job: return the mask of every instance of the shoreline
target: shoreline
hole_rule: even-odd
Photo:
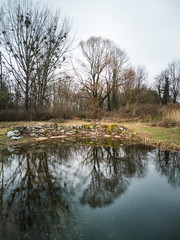
[[[159,149],[163,151],[167,150],[170,151],[176,151],[180,152],[180,145],[173,142],[157,139],[152,136],[146,132],[143,132],[144,130],[141,124],[137,123],[110,123],[104,122],[90,123],[84,122],[81,124],[77,123],[77,125],[71,123],[70,121],[66,123],[50,123],[45,123],[37,125],[32,126],[31,125],[32,129],[37,129],[42,131],[40,132],[45,132],[46,134],[42,134],[37,137],[31,137],[29,133],[20,140],[13,140],[9,139],[3,135],[4,142],[0,141],[0,148],[5,148],[9,146],[24,144],[29,144],[37,142],[57,140],[60,139],[68,140],[66,139],[94,139],[98,140],[103,139],[118,140],[124,142],[129,142],[129,144],[141,144]],[[23,128],[29,127],[25,123]],[[16,129],[21,127],[18,126],[13,128]],[[51,132],[48,132],[50,128]]]

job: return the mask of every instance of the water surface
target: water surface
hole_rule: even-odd
[[[85,143],[81,141],[74,142],[70,141],[65,142],[59,141],[35,144],[28,147],[10,147],[0,152],[0,239],[7,240],[13,239],[54,240],[64,239],[103,240],[113,239],[142,240],[146,239],[180,240],[180,154],[175,152],[161,151],[140,145],[129,146],[117,141],[113,142],[100,143],[90,140]]]

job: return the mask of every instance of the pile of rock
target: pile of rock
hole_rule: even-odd
[[[132,132],[125,128],[115,124],[110,125],[100,124],[93,124],[95,125],[90,124],[84,125],[86,124],[67,126],[69,125],[59,125],[55,123],[51,123],[47,124],[41,124],[33,126],[14,127],[12,130],[7,132],[7,137],[10,139],[14,140],[18,140],[22,139],[23,136],[35,138],[47,138],[66,137],[74,136],[81,137],[108,137],[121,138],[128,135],[129,136],[133,134]]]
[[[7,137],[12,140],[18,140],[22,139],[23,135],[29,131],[28,127],[24,126],[22,127],[14,127],[13,130],[7,132]]]

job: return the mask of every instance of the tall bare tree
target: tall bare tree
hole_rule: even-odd
[[[168,66],[168,71],[170,86],[170,91],[171,89],[170,93],[172,100],[173,103],[177,103],[180,99],[180,61],[175,61],[175,60],[171,62]]]
[[[10,0],[2,9],[2,14],[0,27],[1,31],[0,39],[2,43],[3,50],[3,54],[7,67],[12,74],[15,81],[20,87],[26,110],[27,110],[34,105],[42,105],[47,97],[46,94],[49,82],[52,80],[53,75],[59,64],[63,61],[64,55],[68,50],[71,44],[70,35],[71,26],[68,20],[62,18],[58,11],[55,13],[46,8],[36,4],[29,0],[19,0],[14,2]]]
[[[128,61],[128,58],[126,52],[115,45],[116,44],[111,43],[111,61],[106,71],[107,72],[106,77],[107,90],[108,94],[107,99],[107,108],[110,112],[112,109],[116,109],[117,110],[119,105],[118,96],[119,91],[120,87],[124,85],[125,82],[123,77],[123,73],[125,69],[127,66],[126,65]]]
[[[113,42],[107,39],[103,39],[100,37],[92,37],[85,41],[80,42],[80,49],[82,53],[82,58],[78,60],[79,68],[75,70],[81,85],[84,93],[83,97],[90,100],[94,108],[100,108],[108,97],[110,98],[110,94],[112,93],[112,90],[116,91],[116,87],[118,86],[119,82],[119,73],[121,69],[123,64],[126,62],[127,58],[125,52],[120,49],[113,44]]]

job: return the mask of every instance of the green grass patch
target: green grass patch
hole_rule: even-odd
[[[153,128],[144,127],[143,130],[151,135],[151,137],[156,139],[164,141],[168,141],[176,144],[180,144],[180,131],[179,127],[178,129],[171,129],[161,128],[157,127]]]
[[[180,128],[175,128],[155,127],[150,127],[148,124],[144,123],[139,123],[141,122],[135,123],[130,122],[126,123],[122,123],[120,124],[130,129],[135,130],[133,131],[139,135],[142,140],[142,142],[144,142],[157,146],[161,146],[167,149],[180,150]]]

